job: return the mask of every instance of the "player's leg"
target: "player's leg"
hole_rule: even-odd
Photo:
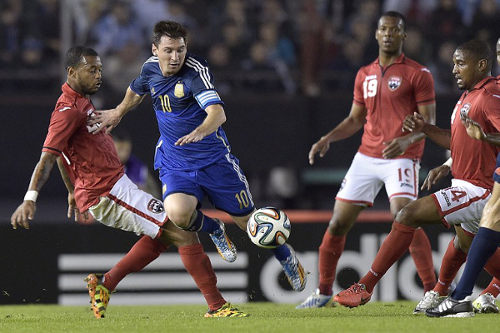
[[[451,284],[461,266],[466,260],[468,247],[465,240],[462,240],[462,247],[460,244],[459,239],[456,235],[449,243],[446,251],[443,257],[439,273],[439,277],[437,282],[432,290],[426,292],[423,297],[416,306],[413,313],[416,314],[423,314],[427,309],[432,308],[438,305],[449,295]],[[456,233],[466,235],[469,243],[472,242],[473,234],[465,233],[460,226],[455,226]],[[460,238],[464,239],[465,237]]]
[[[419,189],[418,184],[420,165],[418,161],[410,159],[395,159],[387,161],[381,171],[387,194],[389,198],[391,212],[394,216],[405,206],[410,202],[417,199]],[[429,239],[422,228],[418,228],[415,233],[409,248],[409,251],[415,263],[416,269],[424,288],[424,293],[432,289],[437,281],[432,258],[432,251]]]
[[[172,223],[167,223],[162,236],[162,242],[170,242],[177,247],[182,261],[187,271],[192,277],[205,299],[209,307],[209,311],[205,315],[205,317],[247,317],[248,315],[234,307],[223,298],[216,285],[217,279],[209,258],[204,251],[196,233],[182,230],[178,228]]]
[[[419,226],[429,224],[439,224],[441,216],[437,206],[432,196],[426,196],[410,203],[398,212],[391,231],[382,244],[368,273],[360,279],[360,281],[349,288],[336,295],[333,300],[345,306],[352,307],[365,304],[370,300],[373,289],[378,282],[392,265],[407,251],[413,239],[415,231]]]
[[[325,306],[329,301],[333,294],[333,284],[335,277],[337,264],[342,253],[343,253],[347,234],[354,224],[360,212],[366,208],[372,206],[375,198],[379,192],[383,185],[383,174],[387,161],[370,157],[357,153],[342,183],[342,187],[337,194],[332,216],[319,248],[318,258],[319,286],[313,293],[300,304],[296,308],[301,309]]]
[[[343,253],[347,234],[355,222],[359,214],[367,206],[354,204],[346,201],[338,200],[334,204],[333,214],[319,248],[318,255],[318,261],[319,283],[318,288],[300,304],[295,308],[300,309],[313,308],[326,306],[331,300],[333,293],[333,285],[336,274],[336,268],[341,255]]]
[[[193,278],[205,297],[211,311],[215,311],[226,305],[226,301],[222,297],[216,286],[215,274],[208,257],[204,252],[195,233],[181,230],[168,221],[166,213],[161,202],[147,193],[140,190],[126,177],[112,189],[109,196],[99,204],[91,208],[90,212],[103,223],[140,234],[145,234],[134,246],[124,258],[106,275],[110,279],[98,280],[93,283],[107,293],[107,300],[105,304],[95,297],[92,308],[98,310],[99,317],[103,317],[109,298],[109,292],[113,290],[121,279],[128,273],[140,270],[155,259],[171,244],[176,245],[187,270]],[[223,313],[232,313],[226,309]]]
[[[196,178],[198,176],[193,173],[177,171],[161,171],[160,178],[166,189],[163,194],[165,207],[169,214],[169,219],[178,227],[186,231],[207,232],[210,236],[218,252],[225,261],[232,262],[236,259],[237,255],[236,248],[227,235],[225,231],[224,225],[221,221],[209,217],[205,215],[198,209],[201,201],[203,200],[204,194],[199,185]]]

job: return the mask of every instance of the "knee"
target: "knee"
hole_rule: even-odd
[[[351,228],[352,227],[352,223],[347,222],[342,219],[339,219],[334,216],[332,218],[329,223],[328,230],[332,235],[338,236],[342,236],[347,234]]]
[[[395,220],[400,223],[404,225],[415,227],[415,228],[419,226],[418,222],[416,218],[415,219],[416,211],[413,206],[413,205],[409,204],[404,207],[398,211],[395,217]]]
[[[188,229],[190,226],[192,218],[192,217],[194,213],[195,212],[182,209],[177,209],[173,208],[175,209],[167,210],[169,220],[179,228],[184,229]]]

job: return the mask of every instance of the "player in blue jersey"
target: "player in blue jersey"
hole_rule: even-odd
[[[160,179],[163,185],[163,196],[165,207],[171,221],[183,230],[208,232],[220,255],[227,261],[231,262],[236,259],[236,249],[225,233],[225,228],[222,222],[204,215],[199,209],[205,194],[217,209],[227,212],[242,230],[246,230],[247,221],[255,208],[246,178],[239,165],[238,159],[231,154],[230,147],[224,131],[221,126],[226,120],[224,105],[213,84],[213,78],[204,59],[187,53],[186,30],[182,25],[171,21],[160,21],[154,27],[152,41],[152,56],[144,64],[139,75],[130,85],[121,103],[115,109],[98,111],[89,125],[97,125],[96,133],[104,128],[108,133],[117,125],[125,114],[141,103],[146,93],[151,95],[160,133],[156,149],[154,167],[159,170]],[[291,246],[286,244],[271,250],[280,262],[293,289],[299,291],[305,289],[306,275]]]

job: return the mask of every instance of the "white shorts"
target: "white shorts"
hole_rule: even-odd
[[[491,190],[474,185],[466,181],[457,179],[452,179],[452,186],[436,192],[431,195],[435,201],[442,219],[443,224],[449,228],[450,225],[461,225],[462,228],[470,233],[477,234],[483,209],[491,195]]]
[[[400,159],[383,159],[370,157],[357,152],[349,169],[342,183],[341,188],[337,194],[336,200],[348,202],[356,205],[369,206],[373,206],[373,201],[384,184],[389,199],[396,197],[403,197],[416,200],[418,196],[418,176],[420,168],[420,163],[416,160],[402,158]]]
[[[141,190],[124,174],[115,184],[108,195],[100,198],[99,203],[89,208],[89,211],[96,220],[108,226],[126,231],[131,231],[139,235],[146,235],[152,238],[156,238],[160,232],[160,227],[166,222],[168,218],[161,201]]]

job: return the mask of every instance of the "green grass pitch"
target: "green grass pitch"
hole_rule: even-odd
[[[249,318],[203,318],[206,307],[199,305],[144,306],[113,306],[111,302],[105,319],[95,319],[88,307],[78,306],[34,305],[0,306],[0,332],[118,332],[122,333],[161,332],[254,332],[304,332],[401,332],[405,333],[418,332],[426,333],[431,332],[469,332],[498,332],[500,328],[500,314],[481,314],[471,318],[429,318],[412,314],[415,302],[400,301],[391,303],[373,302],[361,307],[351,309],[340,307],[303,310],[295,310],[292,304],[248,303],[237,307],[251,314]]]

